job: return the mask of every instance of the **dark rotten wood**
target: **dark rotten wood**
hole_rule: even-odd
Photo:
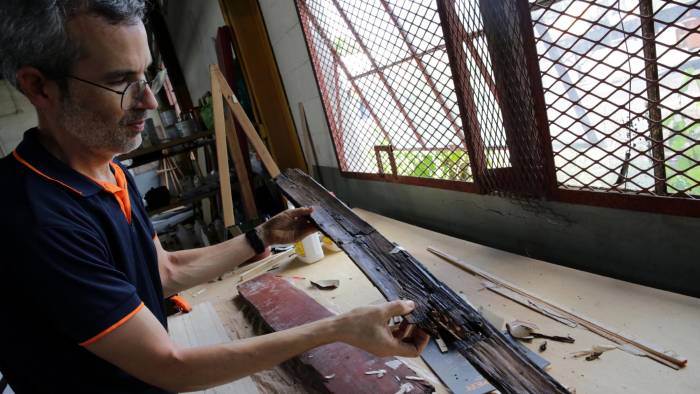
[[[305,368],[301,372],[313,379],[309,383],[323,391],[338,393],[354,393],[393,394],[399,391],[401,384],[410,383],[413,387],[410,393],[433,393],[433,387],[426,383],[407,380],[404,376],[415,376],[417,373],[402,363],[395,370],[385,364],[396,361],[393,357],[380,358],[362,350],[343,343],[333,343],[310,350],[296,358]],[[333,313],[321,305],[303,291],[297,288],[284,279],[270,274],[265,274],[238,286],[239,295],[255,315],[255,322],[259,321],[272,331],[279,331],[333,316]],[[386,370],[386,375],[381,378],[375,375],[366,375],[365,371]]]
[[[414,257],[388,240],[315,181],[299,170],[289,169],[274,180],[291,202],[298,206],[313,206],[314,210],[311,217],[318,227],[345,251],[348,255],[389,300],[410,299],[416,302],[417,308],[407,319],[433,335],[438,335],[451,340],[451,344],[492,384],[503,393],[568,393],[566,389],[527,358],[524,352],[510,343],[501,332],[492,326],[462,298],[435,277]]]

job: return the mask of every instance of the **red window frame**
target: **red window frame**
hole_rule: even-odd
[[[687,216],[700,216],[700,200],[635,193],[562,188],[557,179],[545,98],[533,24],[531,8],[543,6],[534,0],[481,0],[481,4],[464,1],[437,0],[436,4],[452,74],[464,139],[473,182],[398,175],[395,148],[391,145],[374,145],[377,173],[348,171],[342,140],[343,129],[332,112],[343,110],[340,100],[334,100],[330,93],[339,89],[329,89],[328,81],[338,80],[337,74],[331,79],[318,75],[324,72],[311,29],[323,30],[308,3],[314,0],[295,0],[319,87],[342,176],[470,192],[495,194],[507,196],[544,198],[548,200]],[[515,108],[502,111],[499,118],[505,128],[501,134],[480,130],[481,118],[473,98],[478,96],[471,86],[480,73],[482,84],[491,91],[496,100],[506,102],[499,108]],[[370,52],[362,41],[362,34],[354,29],[347,15],[341,15],[363,51]],[[507,152],[505,157],[490,156],[488,147],[502,145]],[[385,0],[379,0],[395,25],[400,27],[400,23]],[[402,35],[413,59],[419,58],[419,54],[407,37]],[[467,12],[481,12],[480,20],[469,20]],[[369,56],[374,72],[384,66]],[[469,55],[477,52],[481,44],[482,55],[487,54],[485,59]],[[332,55],[342,70],[343,65],[337,54]],[[401,114],[410,124],[410,116],[402,109]],[[433,84],[431,88],[439,101],[440,95]],[[321,37],[328,47],[332,46],[328,37]],[[367,108],[372,109],[366,98],[361,98]],[[513,86],[517,86],[517,94],[509,94]],[[548,0],[545,6],[550,6],[558,0]],[[340,9],[339,0],[332,0],[334,5]],[[478,45],[470,44],[470,40],[480,40]],[[528,128],[526,133],[520,132],[524,124]],[[399,104],[395,91],[391,96]],[[423,76],[428,79],[427,71],[422,69]],[[377,123],[377,114],[370,113]],[[502,23],[504,19],[510,19],[511,23]],[[452,128],[458,122],[451,121]]]

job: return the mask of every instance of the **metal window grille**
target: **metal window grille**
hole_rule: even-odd
[[[527,4],[501,0],[297,0],[297,5],[323,100],[341,170],[347,173],[376,174],[398,177],[428,178],[472,184],[480,192],[517,192],[521,194],[541,194],[546,174],[543,168],[542,138],[535,121],[528,64],[524,60],[523,28],[530,31],[530,25],[520,25],[521,13],[528,13]]]
[[[341,171],[354,174],[379,174],[382,178],[433,179],[473,186],[467,190],[523,196],[540,196],[558,189],[599,191],[700,199],[700,128],[698,120],[700,87],[697,50],[700,45],[700,13],[697,0],[383,0],[296,0],[297,6],[324,103]]]
[[[681,197],[700,199],[700,103],[697,99],[700,95],[700,58],[697,53],[700,46],[700,11],[697,0],[575,0],[555,1],[529,0],[551,138],[558,188]]]
[[[539,87],[539,76],[531,66],[536,66],[535,54],[529,55],[532,45],[532,31],[529,21],[527,3],[513,0],[437,0],[442,22],[448,37],[447,42],[461,108],[475,180],[480,192],[530,197],[545,195],[547,186],[547,144],[546,125],[543,118],[536,115],[536,91]]]
[[[434,0],[413,1],[395,0],[297,0],[297,5],[319,85],[341,170],[350,173],[376,174],[470,182],[472,178],[461,119],[445,42]]]

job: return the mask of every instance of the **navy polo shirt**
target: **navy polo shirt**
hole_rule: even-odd
[[[110,189],[80,174],[48,153],[38,141],[38,130],[30,129],[15,152],[0,160],[0,178],[3,190],[0,194],[0,250],[4,253],[0,263],[0,299],[3,303],[0,321],[0,370],[17,393],[69,392],[92,393],[125,393],[164,392],[135,378],[86,350],[84,346],[99,339],[125,322],[143,307],[148,308],[165,327],[166,317],[154,243],[155,233],[134,182],[127,170],[118,164],[112,164],[112,170],[124,180],[126,190],[114,186]]]

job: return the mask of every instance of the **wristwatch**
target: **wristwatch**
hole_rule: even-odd
[[[255,228],[252,229],[245,232],[245,237],[251,247],[252,247],[256,254],[260,254],[264,252],[266,248],[264,242],[259,236]]]

